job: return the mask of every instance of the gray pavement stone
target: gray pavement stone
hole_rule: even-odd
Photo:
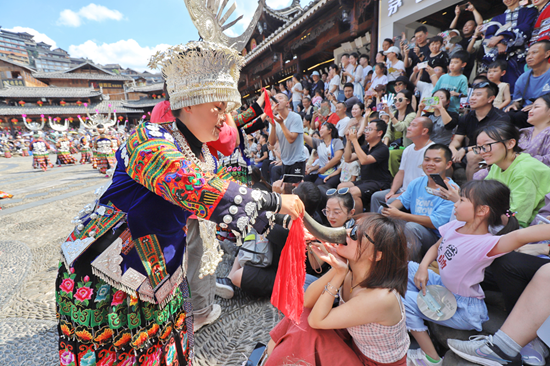
[[[42,192],[40,193],[36,193],[24,196],[26,197],[24,198],[31,198],[45,196],[49,193],[45,192]]]
[[[31,264],[32,258],[31,252],[27,246],[19,241],[0,241],[0,311],[7,304],[15,292],[19,289],[27,274]]]

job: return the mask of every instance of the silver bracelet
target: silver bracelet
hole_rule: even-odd
[[[327,293],[335,298],[339,298],[337,297],[339,296],[332,293],[328,290],[327,286],[325,286],[324,288],[324,292],[323,290],[322,294],[326,292]]]
[[[334,287],[329,281],[327,284],[327,285],[330,289],[331,288],[337,292],[338,292],[339,288]]]

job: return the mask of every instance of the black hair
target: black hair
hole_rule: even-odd
[[[256,166],[255,165],[252,169],[251,176],[250,176],[252,184],[254,184],[260,182],[264,184],[271,192],[272,188],[272,187],[262,176],[260,168]]]
[[[312,182],[302,182],[294,189],[293,194],[296,194],[304,204],[306,212],[313,216],[318,207],[319,202],[323,201],[323,196],[321,192],[317,186]]]
[[[261,134],[260,132],[260,137],[262,137],[266,140],[264,141],[268,141],[268,135],[262,132]]]
[[[387,58],[386,54],[385,56],[383,52],[384,51],[379,51],[376,53],[382,55],[383,59],[386,60]]]
[[[358,105],[361,110],[363,111],[365,110],[365,106],[364,103],[360,102],[356,102],[358,103],[354,103],[354,105]]]
[[[370,59],[368,55],[366,54],[361,54],[359,57],[359,59],[364,58],[367,60],[368,63]]]
[[[337,138],[338,136],[338,130],[335,125],[329,122],[322,123],[329,131],[332,139]]]
[[[309,96],[305,96],[301,99],[306,99],[310,101],[311,103],[311,98]]]
[[[383,63],[377,63],[376,62],[375,67],[378,66],[382,70],[384,75],[388,74],[387,73],[387,66]]]
[[[372,75],[374,73],[373,69],[372,69],[368,71],[367,76],[370,75]]]
[[[474,83],[475,81],[480,82],[484,82],[489,81],[486,75],[478,74],[474,79]]]
[[[329,67],[329,69],[334,69],[337,73],[339,69],[338,65],[337,65],[333,63],[333,65],[332,63]]]
[[[350,87],[353,89],[354,87],[353,83],[345,83],[344,85],[344,89]]]
[[[437,35],[429,39],[429,42],[430,44],[436,42],[440,42],[438,43],[443,44],[443,38],[441,36]]]
[[[418,33],[419,32],[428,33],[427,27],[423,25],[418,27],[417,27],[414,32],[414,34]]]
[[[349,55],[355,58],[357,61],[359,58],[359,54],[357,52],[353,52]]]
[[[498,94],[498,85],[490,81],[485,81],[482,83],[486,83],[488,84],[482,87],[479,87],[478,83],[473,85],[474,89],[487,89],[487,96],[488,98],[499,95]],[[478,85],[478,87],[476,88],[476,85]]]
[[[438,143],[434,143],[436,144],[429,145],[427,149],[425,151],[424,156],[425,156],[427,151],[430,150],[441,150],[444,152],[444,156],[446,161],[447,162],[451,161],[452,157],[452,152],[448,146],[443,144]]]
[[[535,99],[542,99],[545,103],[547,107],[547,109],[550,108],[550,93],[549,93],[542,95]]]
[[[305,114],[303,117],[306,121],[311,122],[312,118],[312,114]]]
[[[387,38],[383,40],[383,42],[387,42],[391,45],[394,45],[394,43],[393,39],[389,38]]]
[[[544,39],[536,42],[531,45],[532,46],[536,44],[542,44],[544,49],[544,52],[546,52],[550,51],[550,40]]]
[[[369,124],[371,123],[375,123],[376,125],[377,131],[381,131],[385,132],[387,128],[387,124],[383,120],[376,118],[378,119],[373,119],[368,122]]]
[[[341,59],[343,57],[348,57],[349,59],[350,54],[349,53],[345,53],[341,55]]]
[[[349,191],[345,194],[335,194],[331,196],[327,196],[327,204],[330,199],[337,199],[339,202],[342,208],[345,209],[347,215],[354,207],[355,206],[353,197]]]
[[[398,94],[400,93],[404,95],[409,101],[409,105],[408,103],[405,113],[405,115],[414,112],[414,108],[412,106],[412,102],[413,94],[410,90],[406,89],[404,89],[397,93]],[[397,118],[399,112],[397,109],[394,114],[395,117]],[[397,94],[396,96],[397,99]]]
[[[294,75],[293,73],[293,77],[297,79],[299,81],[301,81],[301,75],[299,73],[295,73]]]
[[[458,50],[452,55],[451,60],[454,59],[458,59],[463,63],[467,63],[469,60],[470,56],[468,52],[464,50]]]
[[[484,132],[488,137],[498,142],[504,143],[509,140],[515,140],[515,144],[512,149],[513,153],[519,153],[523,151],[523,150],[518,144],[520,137],[520,131],[512,123],[508,122],[502,122],[498,121],[489,124],[478,129],[475,135],[475,141],[480,133]]]
[[[460,190],[460,196],[466,198],[472,202],[475,210],[480,206],[488,206],[489,210],[489,214],[487,218],[487,226],[498,226],[503,224],[502,220],[502,216],[508,214],[509,218],[507,224],[495,235],[503,235],[513,231],[519,229],[519,223],[515,216],[509,214],[511,195],[510,189],[502,183],[496,180],[473,180],[466,183]]]
[[[449,91],[450,90],[445,89],[441,88],[443,89],[439,89],[433,92],[432,95],[433,97],[437,92],[441,92],[445,94],[446,99],[448,103],[450,103],[451,95]]]
[[[403,297],[407,288],[408,276],[408,258],[407,239],[405,225],[404,221],[395,219],[377,214],[367,214],[357,220],[358,229],[357,232],[358,241],[357,250],[357,256],[359,259],[364,252],[364,246],[369,245],[374,245],[373,258],[377,258],[379,252],[382,253],[381,259],[372,263],[368,274],[365,280],[360,283],[360,286],[366,288],[382,288],[390,290],[395,290]],[[365,236],[368,235],[372,242]]]
[[[318,87],[315,91],[315,94],[320,94],[318,95],[322,97],[323,95],[323,90],[319,88]]]
[[[498,59],[489,64],[488,69],[495,68],[500,68],[502,72],[503,71],[507,70],[508,63],[506,62],[502,59]]]

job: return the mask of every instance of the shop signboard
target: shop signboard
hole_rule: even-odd
[[[25,86],[25,82],[24,79],[2,79],[2,82],[4,86]]]

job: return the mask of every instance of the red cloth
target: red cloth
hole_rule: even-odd
[[[221,152],[224,156],[230,156],[233,152],[236,146],[237,130],[224,123],[224,124],[220,132],[218,140],[206,143],[212,155],[217,158],[217,151]],[[151,114],[151,123],[171,122],[175,121],[175,117],[172,114],[169,101],[164,101],[155,105]]]
[[[303,310],[304,296],[303,286],[305,281],[305,273],[306,247],[304,230],[302,218],[299,218],[293,221],[286,243],[281,254],[272,294],[271,303],[293,322],[298,323]]]
[[[350,366],[406,366],[406,355],[400,360],[394,363],[388,364],[379,363],[365,356],[357,347],[346,329],[314,329],[309,326],[307,319],[312,309],[305,308],[302,314],[299,325],[294,324],[287,318],[282,319],[276,327],[270,332],[270,336],[276,345],[264,366],[272,366],[296,364],[300,365],[329,366],[341,365]]]
[[[333,113],[328,117],[327,122],[328,122],[334,125],[336,125],[339,121],[340,119],[336,113]]]
[[[274,117],[272,109],[271,102],[267,91],[264,87],[263,91],[264,95],[265,102],[264,100],[264,111],[269,118],[270,116],[271,122],[272,123],[274,123]]]

